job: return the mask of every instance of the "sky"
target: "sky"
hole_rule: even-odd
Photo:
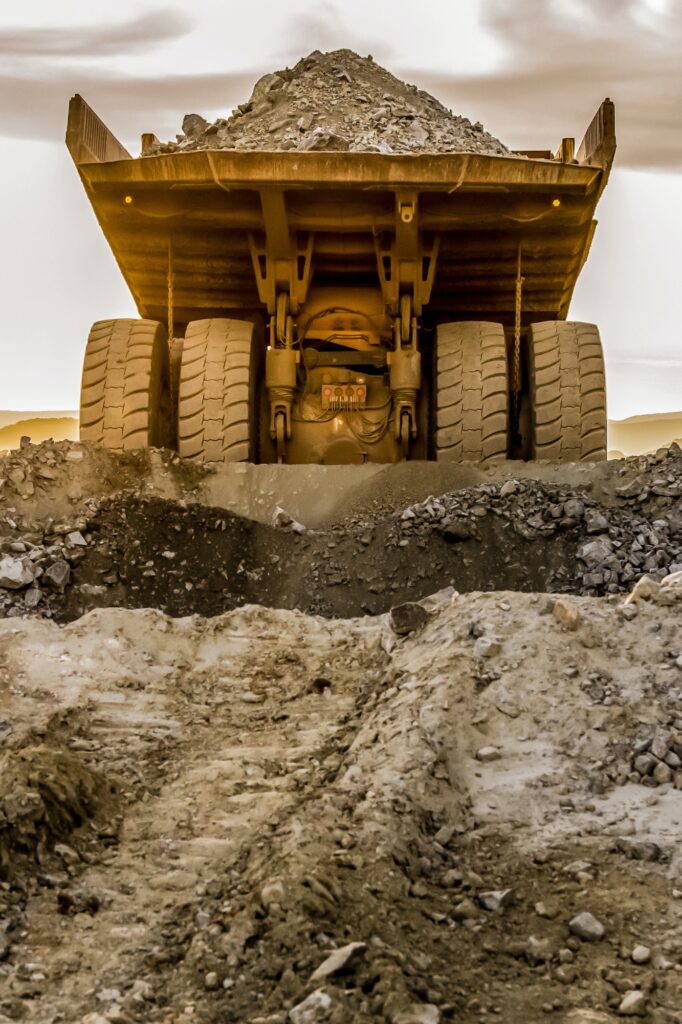
[[[374,58],[402,78],[430,91],[455,111],[480,121],[511,148],[555,148],[564,135],[579,139],[606,95],[616,103],[618,149],[615,168],[597,212],[599,224],[589,259],[576,288],[569,318],[599,323],[606,353],[610,417],[682,409],[682,318],[678,311],[682,252],[682,1],[664,0],[423,0],[418,6],[406,0],[191,0],[118,0],[116,5],[95,5],[89,0],[27,0],[22,4],[0,3],[0,290],[3,314],[0,324],[0,410],[77,409],[83,349],[93,320],[135,314],[135,309],[93,215],[63,141],[69,96],[79,91],[131,153],[137,154],[142,131],[173,139],[187,111],[220,117],[248,98],[254,81],[263,73],[292,64],[310,50],[349,47]]]

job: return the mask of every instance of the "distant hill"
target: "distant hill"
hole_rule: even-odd
[[[49,419],[78,418],[78,411],[70,410],[0,410],[0,428],[16,423],[20,421],[39,419]]]
[[[647,453],[669,445],[676,440],[682,444],[682,412],[633,416],[624,420],[608,421],[608,439],[609,449],[615,449],[627,456]]]
[[[610,457],[622,454],[626,456],[652,452],[677,440],[682,444],[682,412],[641,415],[621,420],[610,420],[608,424],[608,442]],[[21,436],[30,436],[34,444],[51,438],[58,440],[69,439],[74,440],[78,438],[78,413],[74,411],[0,411],[0,451],[19,447]]]
[[[16,416],[17,414],[0,413],[0,451],[9,450],[19,447],[21,436],[30,436],[32,443],[39,443],[51,438],[55,440],[77,440],[79,431],[79,423],[76,413],[56,413],[43,415],[37,414],[29,414],[30,418],[14,419],[9,421],[5,418],[9,415]]]

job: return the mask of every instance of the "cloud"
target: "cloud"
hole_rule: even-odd
[[[287,63],[293,64],[312,49],[331,49],[346,46],[366,53],[367,43],[361,31],[346,26],[343,14],[332,0],[324,0],[312,11],[292,15],[278,53],[265,55],[263,65],[244,72],[173,74],[155,78],[125,74],[112,70],[111,64],[79,65],[60,58],[71,56],[107,57],[132,46],[142,47],[160,41],[164,28],[169,39],[188,29],[184,18],[167,9],[111,27],[0,32],[0,51],[16,58],[8,70],[0,71],[0,136],[56,141],[64,137],[69,97],[79,91],[120,140],[129,143],[135,153],[135,138],[149,130],[163,139],[173,138],[180,129],[183,114],[189,111],[230,113],[235,105],[248,99],[255,81],[263,74]],[[382,59],[389,49],[379,43],[373,52]]]
[[[222,87],[230,88],[232,76],[172,76],[163,80],[125,75],[110,69],[116,65],[112,58],[150,49],[186,35],[194,26],[193,19],[170,7],[161,8],[115,23],[66,27],[0,29],[0,112],[0,135],[37,140],[58,140],[64,137],[69,97],[76,92],[85,93],[90,101],[101,105],[106,120],[110,117],[114,133],[131,139],[145,130],[174,135],[187,101],[194,101],[200,108],[216,101]]]
[[[385,39],[370,41],[365,31],[355,23],[352,27],[348,25],[343,10],[332,0],[320,0],[313,9],[305,12],[292,12],[287,21],[287,29],[283,47],[279,52],[282,58],[295,63],[302,56],[316,49],[324,51],[347,48],[366,56],[370,51],[374,57],[381,61],[389,59],[393,52]]]
[[[83,25],[71,27],[8,29],[0,30],[0,85],[0,136],[55,142],[64,138],[69,98],[76,92],[81,93],[118,137],[134,146],[135,137],[150,130],[162,138],[173,138],[185,112],[219,110],[227,112],[249,97],[255,79],[268,68],[247,73],[171,74],[163,77],[139,76],[117,71],[111,58],[154,47],[187,34],[195,25],[184,13],[165,7],[113,24]]]
[[[161,138],[175,138],[185,112],[205,112],[216,109],[229,113],[235,105],[248,99],[259,72],[216,74],[172,75],[157,79],[119,75],[86,69],[51,70],[42,76],[0,74],[0,134],[16,138],[56,141],[64,138],[69,98],[79,91],[121,142],[133,141],[143,132],[153,132]]]
[[[497,71],[474,76],[453,76],[411,69],[406,73],[456,111],[483,121],[486,127],[513,148],[556,148],[561,136],[576,135],[578,142],[602,99],[608,95],[616,104],[619,166],[665,169],[682,168],[682,79],[679,66],[682,49],[682,5],[671,3],[667,11],[656,11],[642,0],[516,0],[484,0],[481,9],[485,26],[503,48],[506,56]]]
[[[79,91],[120,138],[130,140],[143,131],[153,131],[161,138],[173,137],[186,111],[229,113],[234,105],[248,98],[256,78],[280,64],[292,63],[309,50],[346,46],[388,62],[391,70],[433,93],[456,112],[484,122],[486,128],[513,148],[556,148],[562,136],[574,135],[579,141],[603,97],[610,96],[616,104],[619,167],[670,169],[682,168],[682,110],[679,54],[682,50],[682,4],[671,2],[667,8],[638,0],[481,0],[481,20],[505,54],[499,68],[477,75],[436,72],[401,62],[383,41],[369,40],[353,24],[347,25],[343,8],[332,0],[323,0],[314,8],[292,17],[278,54],[264,54],[261,66],[240,73],[172,74],[162,79],[122,74],[96,63],[84,68],[69,62],[68,56],[104,57],[171,39],[189,30],[184,17],[168,8],[112,26],[71,29],[0,31],[0,50],[13,58],[0,74],[0,134],[26,138],[55,139],[63,137],[69,95]]]
[[[315,49],[326,50],[338,49],[342,44],[338,40],[347,35],[347,31],[341,23],[342,16],[335,4],[329,0],[323,0],[312,10],[304,13],[297,12],[287,26],[286,51],[300,56]]]
[[[87,57],[110,56],[156,45],[185,35],[192,26],[192,21],[185,15],[172,9],[162,8],[116,24],[98,24],[96,28],[88,26],[11,29],[0,30],[0,56],[28,58],[53,57]]]

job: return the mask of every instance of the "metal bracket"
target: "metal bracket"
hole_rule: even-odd
[[[296,233],[290,230],[284,192],[280,189],[263,189],[260,194],[264,228],[264,243],[260,242],[253,232],[248,235],[249,248],[260,300],[266,307],[271,316],[277,313],[277,295],[283,292],[288,294],[291,314],[296,315],[306,300],[312,276],[312,259],[314,244],[313,232],[306,234],[304,245],[299,245]]]
[[[67,126],[66,143],[75,165],[94,162],[106,162],[132,159],[130,154],[115,137],[78,93],[70,99]]]
[[[401,313],[401,295],[407,292],[412,295],[412,309],[414,316],[420,316],[424,305],[429,301],[434,281],[440,240],[439,236],[435,235],[429,247],[425,246],[419,227],[418,196],[416,192],[398,190],[395,199],[395,228],[392,238],[376,234],[374,240],[378,274],[385,304],[392,315],[398,317]]]

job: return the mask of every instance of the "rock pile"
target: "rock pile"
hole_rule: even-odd
[[[659,498],[677,500],[682,498],[682,447],[675,441],[668,447],[661,448],[654,453],[623,459],[621,465],[622,471],[626,472],[632,467],[637,469],[638,473],[616,489],[616,495],[621,501],[642,504]]]
[[[12,451],[3,456],[0,465],[0,506],[4,505],[10,496],[26,501],[35,499],[56,484],[63,483],[68,491],[68,478],[75,466],[83,461],[85,451],[81,445],[69,441],[47,442],[33,446],[26,437],[20,449]]]
[[[673,782],[676,789],[682,789],[682,718],[673,720],[671,729],[656,729],[652,735],[636,744],[632,759],[629,781],[638,782],[651,786],[656,786]]]
[[[53,514],[49,487],[69,486],[69,474],[94,472],[89,460],[102,454],[65,443],[66,447],[38,446],[0,464],[6,503],[0,498],[0,615],[39,614],[69,620],[96,606],[158,607],[172,615],[211,614],[252,602],[337,616],[382,612],[401,602],[411,603],[449,584],[460,591],[510,589],[594,595],[618,594],[635,588],[637,600],[650,597],[664,577],[682,571],[682,516],[677,491],[682,488],[682,454],[672,447],[662,460],[637,473],[637,499],[628,483],[615,483],[615,497],[594,496],[585,488],[554,485],[533,479],[508,479],[455,490],[412,504],[397,513],[358,517],[324,530],[307,529],[278,508],[272,526],[204,504],[156,497],[144,482],[142,463],[134,474],[112,457],[101,465],[124,484],[115,496],[87,497]],[[638,614],[635,600],[621,610],[624,618]],[[42,500],[43,516],[35,515]],[[171,462],[169,472],[180,474]]]
[[[397,515],[392,537],[393,543],[406,546],[413,536],[424,538],[434,531],[453,545],[477,539],[481,522],[491,516],[504,520],[510,530],[527,541],[540,541],[562,534],[579,538],[575,565],[557,573],[557,587],[564,581],[569,589],[586,594],[618,593],[646,574],[655,581],[682,569],[682,516],[678,499],[682,492],[682,459],[675,445],[666,451],[666,467],[651,479],[638,478],[634,487],[630,483],[615,491],[622,507],[606,507],[585,493],[571,488],[550,486],[534,480],[513,480],[453,492],[413,505]],[[653,519],[635,511],[653,495],[668,500],[668,507]]]
[[[84,557],[86,518],[81,514],[65,517],[52,515],[38,516],[20,511],[16,503],[36,505],[52,487],[60,486],[74,501],[83,496],[72,478],[84,460],[84,449],[78,444],[65,441],[34,446],[25,443],[20,450],[11,453],[0,462],[0,616],[14,616],[37,611],[48,616],[71,582],[73,568]]]
[[[99,604],[153,605],[178,616],[198,610],[207,615],[251,601],[333,615],[354,615],[359,609],[375,614],[452,584],[459,590],[515,589],[600,595],[630,591],[635,583],[637,599],[650,597],[662,578],[682,570],[682,454],[676,445],[654,456],[608,464],[595,486],[559,486],[533,479],[499,479],[474,487],[459,488],[412,504],[397,513],[381,507],[325,529],[309,530],[278,509],[271,525],[200,504],[196,486],[204,480],[164,453],[138,453],[120,458],[96,448],[63,442],[29,447],[0,462],[0,615],[65,611],[67,619]],[[156,458],[163,486],[193,499],[188,503],[156,498],[149,474]],[[86,599],[65,610],[74,581]],[[624,618],[638,614],[635,601],[622,609]],[[191,546],[177,541],[184,535],[195,537]]]
[[[87,543],[82,531],[85,527],[85,521],[48,521],[42,524],[29,523],[6,516],[4,525],[17,532],[16,539],[0,538],[0,615],[15,616],[41,608],[45,614],[50,614],[53,601],[63,594],[71,581],[73,567],[84,557],[84,549]]]
[[[78,444],[65,441],[35,446],[25,445],[18,451],[11,453],[0,462],[0,616],[14,616],[32,612],[49,615],[71,582],[73,569],[84,556],[87,519],[81,514],[65,517],[51,515],[39,516],[23,513],[15,503],[36,505],[53,486],[60,486],[74,501],[83,496],[71,477],[84,460],[84,449]]]
[[[143,151],[143,156],[203,149],[253,150],[340,151],[385,153],[454,153],[467,152],[501,156],[509,155],[508,148],[484,130],[482,124],[454,114],[428,93],[402,81],[375,63],[371,57],[363,58],[348,49],[324,53],[314,51],[291,68],[265,75],[256,83],[249,101],[238,106],[229,118],[220,118],[211,124],[198,114],[186,114],[177,142],[155,143]]]

